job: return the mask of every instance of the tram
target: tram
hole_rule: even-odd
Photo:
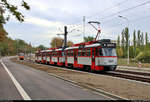
[[[92,41],[84,43],[75,44],[71,47],[68,47],[64,49],[62,48],[56,48],[52,49],[52,48],[48,50],[37,51],[35,55],[36,55],[36,60],[34,60],[38,63],[55,65],[59,66],[74,67],[72,68],[84,69],[90,71],[112,71],[116,70],[117,64],[116,46],[116,43],[112,43],[110,39],[101,39],[103,40],[93,41]]]

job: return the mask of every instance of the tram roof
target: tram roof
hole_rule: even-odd
[[[60,49],[56,49],[55,51],[62,51],[63,49],[61,47]]]
[[[85,48],[93,47],[97,47],[101,45],[100,43],[95,43],[97,44],[86,45]]]
[[[74,47],[69,47],[64,50],[66,50],[77,49],[80,47],[78,46]]]
[[[95,47],[97,47],[101,45],[100,43],[96,43],[96,44],[87,45],[86,44],[84,48]],[[78,49],[80,47],[78,46],[74,47],[69,47],[64,50]]]
[[[43,50],[40,52],[51,52],[53,50]]]

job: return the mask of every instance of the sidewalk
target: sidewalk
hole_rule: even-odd
[[[126,70],[124,69],[131,70],[144,71],[150,71],[150,68],[146,68],[142,67],[141,68],[137,67],[133,67],[129,66],[131,67],[127,66],[118,66],[117,69],[122,69]]]

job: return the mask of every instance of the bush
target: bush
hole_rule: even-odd
[[[136,56],[135,61],[139,61],[147,63],[150,62],[150,51],[145,51],[141,52]]]

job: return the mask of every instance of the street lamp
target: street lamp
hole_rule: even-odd
[[[129,19],[127,17],[121,16],[119,15],[118,17],[122,18],[126,20],[127,20],[128,24],[127,27],[129,27]],[[129,50],[130,40],[128,40],[128,55],[127,64],[129,64]]]

